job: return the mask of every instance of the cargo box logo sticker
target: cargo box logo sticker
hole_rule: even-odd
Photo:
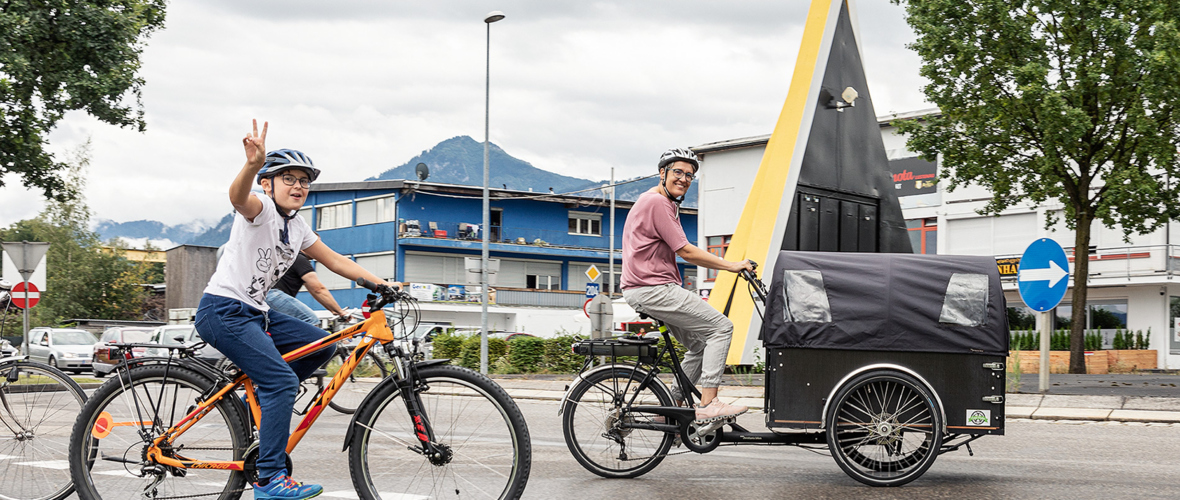
[[[989,426],[990,422],[990,410],[975,410],[970,409],[966,410],[967,415],[966,424],[968,426]]]

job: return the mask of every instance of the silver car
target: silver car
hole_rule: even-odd
[[[92,346],[97,342],[97,338],[87,331],[76,329],[52,328],[36,328],[29,331],[28,350],[27,354],[31,360],[45,363],[65,371],[77,373],[91,369],[92,363]]]
[[[151,336],[150,343],[168,345],[180,345],[191,346],[203,341],[193,325],[164,325],[156,329]],[[206,345],[196,353],[196,357],[200,358],[216,366],[224,359],[224,355],[211,346]],[[165,348],[148,348],[145,355],[149,357],[169,357],[169,350]]]

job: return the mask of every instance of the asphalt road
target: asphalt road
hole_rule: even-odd
[[[974,457],[962,450],[941,456],[924,476],[903,487],[886,489],[866,487],[846,476],[823,449],[817,452],[793,447],[727,446],[705,455],[687,453],[667,458],[657,469],[639,479],[605,480],[584,470],[572,457],[564,444],[556,401],[518,400],[529,425],[533,450],[532,470],[525,499],[620,499],[667,500],[732,498],[833,498],[846,499],[1013,498],[1045,499],[1180,498],[1180,424],[1146,424],[1015,420],[1008,423],[1007,435],[987,437],[973,443]],[[323,498],[356,498],[345,453],[340,450],[350,417],[328,409],[293,454],[296,480],[324,484]],[[743,415],[741,423],[752,430],[761,429],[762,413]]]
[[[519,401],[529,425],[533,446],[533,467],[525,499],[619,499],[670,500],[739,497],[745,499],[778,498],[894,498],[917,499],[940,498],[1057,498],[1080,499],[1143,498],[1180,498],[1180,425],[1146,425],[1028,421],[1009,422],[1008,436],[986,437],[974,443],[974,458],[962,451],[942,455],[924,476],[904,487],[888,489],[870,488],[848,478],[825,452],[819,454],[798,448],[749,446],[723,447],[707,455],[687,454],[670,457],[648,475],[632,480],[604,480],[582,469],[565,448],[555,401]],[[296,479],[324,483],[324,498],[353,498],[346,457],[340,450],[348,417],[330,411],[324,415],[295,453]],[[744,416],[742,423],[751,429],[759,428],[762,414]]]

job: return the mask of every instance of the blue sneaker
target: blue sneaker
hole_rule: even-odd
[[[288,475],[287,470],[283,469],[279,473],[272,477],[266,486],[261,486],[257,483],[253,484],[255,500],[271,499],[300,500],[312,498],[322,494],[323,488],[319,485],[306,485],[293,481]]]

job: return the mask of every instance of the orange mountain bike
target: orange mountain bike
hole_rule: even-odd
[[[417,339],[395,338],[382,307],[396,307],[394,322],[405,321],[416,304],[406,293],[359,279],[358,284],[372,290],[370,319],[283,355],[288,362],[360,334],[361,340],[339,371],[321,388],[290,437],[286,450],[290,454],[372,346],[379,343],[393,362],[394,374],[380,382],[361,403],[343,437],[352,480],[359,498],[518,498],[525,488],[531,465],[531,446],[525,420],[516,404],[499,385],[477,372],[446,364],[448,360],[424,360]],[[212,497],[235,500],[256,477],[257,437],[260,410],[251,379],[238,371],[220,372],[192,355],[200,347],[166,346],[176,354],[164,359],[134,359],[130,353],[139,344],[119,344],[125,360],[114,377],[94,392],[76,420],[70,441],[69,464],[80,499],[166,499]]]

